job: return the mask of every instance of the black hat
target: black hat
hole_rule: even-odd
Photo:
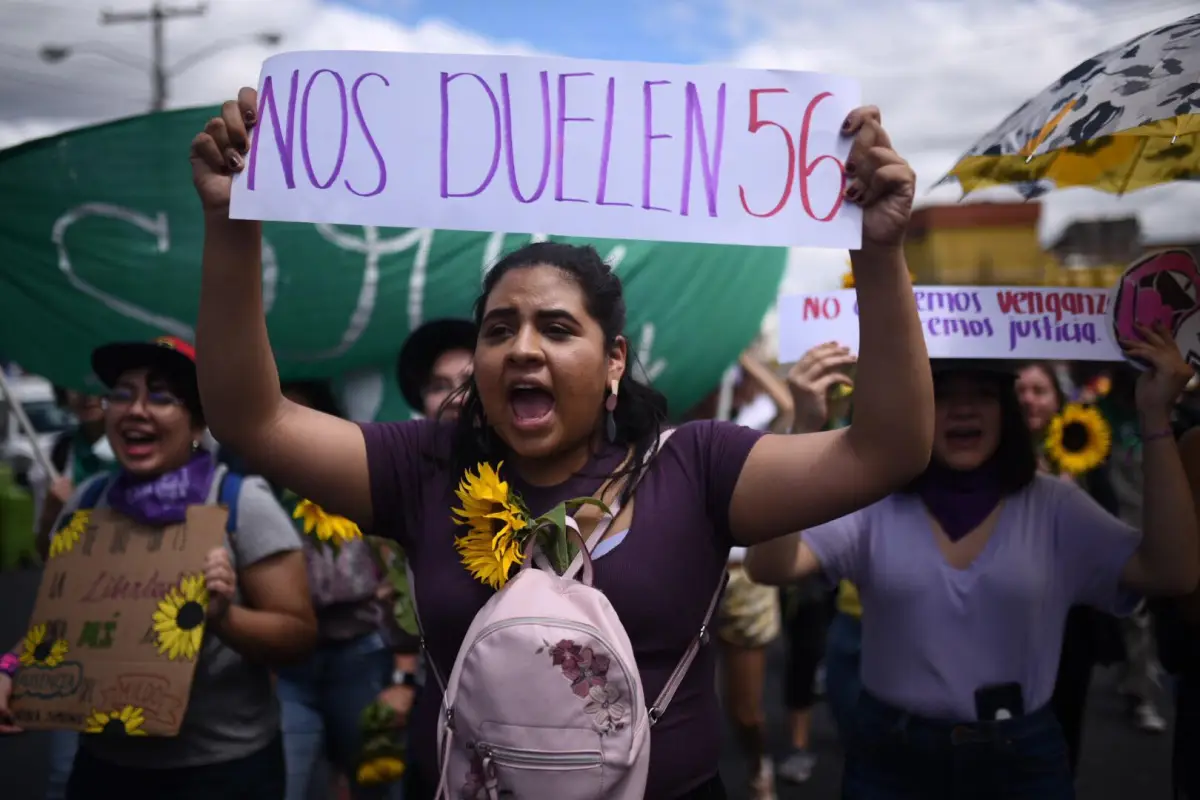
[[[935,358],[930,360],[933,375],[964,371],[989,374],[1004,378],[1016,379],[1017,372],[1022,362],[1013,360],[993,359],[961,358]]]
[[[422,390],[437,359],[447,351],[461,349],[474,352],[478,332],[474,323],[466,319],[446,318],[427,322],[412,332],[403,345],[397,361],[397,377],[400,390],[409,406],[415,410],[421,410],[423,405]]]
[[[147,368],[159,370],[188,379],[193,386],[196,382],[195,351],[192,345],[176,337],[163,335],[149,342],[120,342],[103,345],[93,351],[91,357],[93,371],[103,384],[109,388],[113,387],[122,374],[130,369]]]

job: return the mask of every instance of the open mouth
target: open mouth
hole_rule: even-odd
[[[528,428],[540,426],[549,420],[554,410],[555,402],[553,394],[543,387],[531,385],[516,385],[510,389],[509,394],[510,405],[515,423],[520,428]]]
[[[127,429],[120,432],[121,442],[126,453],[133,458],[143,457],[152,453],[158,441],[158,437],[150,431]]]
[[[946,436],[947,443],[953,446],[966,448],[974,446],[978,444],[982,437],[982,430],[977,427],[959,427],[947,431]]]

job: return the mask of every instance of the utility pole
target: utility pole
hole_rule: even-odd
[[[152,111],[162,111],[166,107],[168,91],[168,80],[165,54],[164,31],[165,23],[170,20],[187,17],[201,17],[207,12],[207,5],[202,2],[190,7],[165,6],[159,0],[155,0],[148,11],[136,12],[102,12],[100,24],[107,25],[131,23],[151,23],[152,47],[151,57],[152,67]]]

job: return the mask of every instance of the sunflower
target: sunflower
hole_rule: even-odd
[[[19,657],[20,663],[27,667],[34,666],[55,667],[63,662],[69,648],[68,642],[62,639],[58,639],[51,642],[46,639],[48,629],[46,624],[39,624],[31,627],[24,639],[22,652]]]
[[[483,583],[495,589],[502,588],[507,581],[513,566],[521,561],[523,545],[511,535],[504,535],[498,538],[493,536],[490,531],[474,529],[455,540],[455,546],[464,565],[472,575]]]
[[[154,629],[156,633],[156,644],[160,655],[166,654],[169,660],[194,660],[200,651],[204,631],[208,596],[203,575],[189,575],[182,578],[178,586],[172,587],[158,604],[153,616]]]
[[[121,709],[108,712],[100,711],[93,708],[92,712],[85,720],[84,732],[92,734],[104,734],[112,736],[145,736],[149,734],[141,728],[145,721],[143,708],[127,705]]]
[[[295,505],[292,517],[303,521],[304,534],[316,537],[319,542],[338,544],[362,538],[362,532],[357,524],[344,517],[328,513],[318,505],[307,499],[302,499]]]
[[[493,469],[490,464],[481,463],[475,475],[468,470],[455,493],[463,507],[451,509],[459,518],[454,519],[456,524],[469,526],[469,532],[457,538],[455,544],[463,563],[471,574],[485,584],[498,589],[504,585],[513,565],[520,561],[525,538],[518,533],[529,528],[528,518],[518,499],[511,495],[507,482],[500,480],[497,468]]]
[[[1051,422],[1048,428],[1045,444],[1047,454],[1064,473],[1077,475],[1090,471],[1104,462],[1110,450],[1112,437],[1110,426],[1096,408],[1069,403]]]
[[[49,557],[54,558],[72,551],[79,541],[82,535],[87,529],[90,518],[90,510],[76,510],[67,521],[52,537],[49,552]]]
[[[400,759],[389,756],[381,756],[366,761],[359,766],[356,773],[356,782],[362,786],[369,786],[393,782],[402,777],[405,771],[405,763]]]

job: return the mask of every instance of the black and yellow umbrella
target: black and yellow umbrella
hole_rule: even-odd
[[[1167,182],[1200,179],[1200,13],[1142,34],[1081,63],[1026,103],[975,144],[939,183],[957,179],[966,193],[996,185],[1040,186],[1050,183],[1059,188],[1085,186],[1119,194]]]

